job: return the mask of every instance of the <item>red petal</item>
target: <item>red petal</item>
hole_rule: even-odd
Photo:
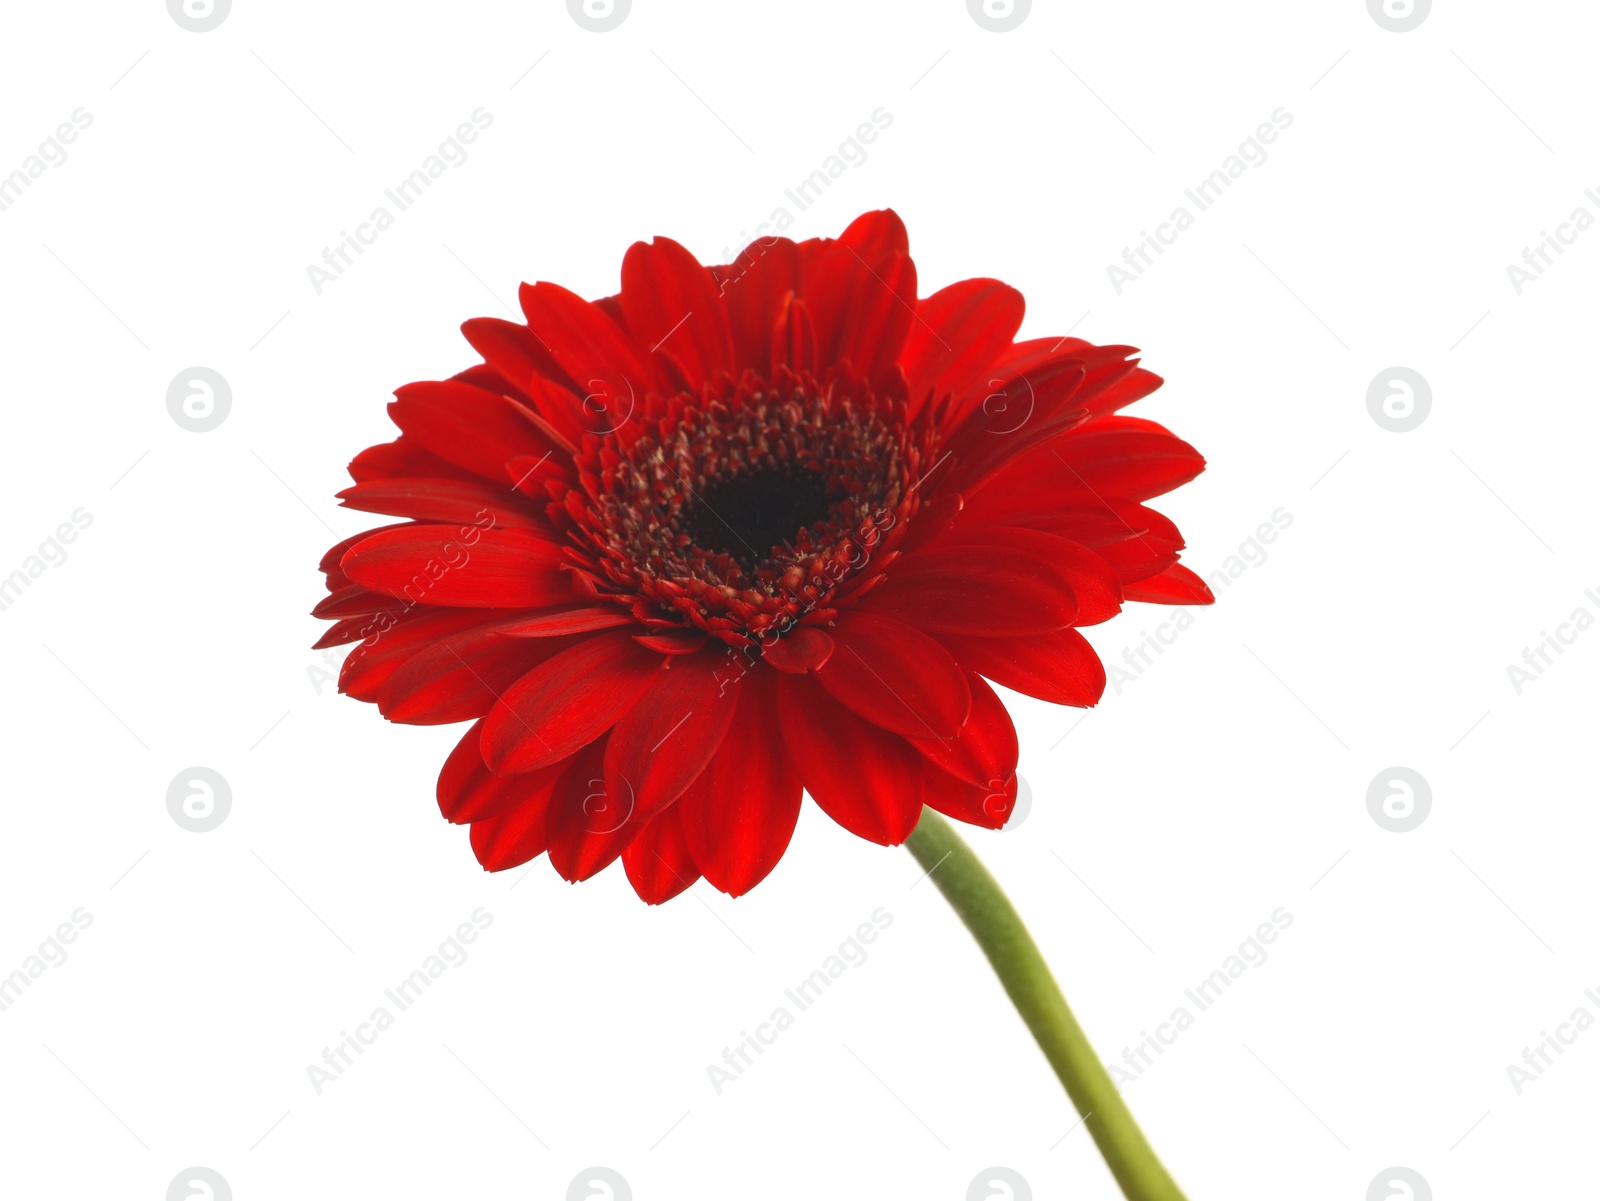
[[[1153,393],[1164,384],[1163,378],[1141,367],[1134,370],[1099,390],[1095,395],[1075,399],[1095,417],[1108,415]]]
[[[516,456],[539,456],[553,452],[554,447],[520,416],[507,398],[458,381],[412,383],[396,390],[396,400],[389,404],[390,417],[401,430],[435,455],[500,485],[505,482],[507,460]]]
[[[591,429],[585,423],[586,411],[581,397],[583,390],[574,391],[563,381],[538,375],[530,380],[526,388],[528,402],[521,409],[523,416],[538,428],[542,435],[556,444],[559,451],[571,456]]]
[[[1032,371],[1047,361],[1064,356],[1071,357],[1095,352],[1098,348],[1083,340],[1074,338],[1043,338],[1016,343],[1000,355],[995,364],[994,376],[1004,378]],[[1106,415],[1151,394],[1163,384],[1162,378],[1142,368],[1137,368],[1102,388],[1092,396],[1081,395],[1074,398],[1076,404],[1086,409],[1095,417]]]
[[[793,674],[801,674],[822,667],[834,650],[834,640],[824,631],[814,626],[797,626],[763,647],[764,660],[779,670]]]
[[[377,698],[380,711],[389,721],[408,724],[437,725],[476,719],[486,714],[506,687],[568,645],[570,641],[502,638],[496,621],[443,638],[410,658],[387,679]]]
[[[557,778],[567,765],[559,762],[537,772],[500,776],[489,772],[482,759],[479,742],[483,721],[472,725],[446,760],[438,781],[437,797],[441,812],[448,821],[459,824],[477,823],[526,805],[545,806]]]
[[[731,372],[734,366],[733,342],[724,305],[712,275],[678,242],[659,236],[652,243],[634,242],[623,259],[621,303],[630,331],[638,342],[673,361],[695,393],[718,371]]]
[[[546,433],[569,449],[584,438],[584,428],[579,420],[579,399],[555,381],[565,375],[550,351],[527,326],[493,317],[477,317],[461,326],[461,331],[498,377],[504,377],[548,427]],[[461,373],[470,382],[478,382],[474,372]]]
[[[653,819],[625,849],[622,856],[627,877],[642,900],[649,904],[661,904],[689,888],[700,876],[680,825],[679,807],[675,805]]]
[[[500,871],[519,866],[544,852],[547,848],[550,808],[553,802],[555,789],[571,765],[559,765],[551,774],[537,773],[518,778],[533,782],[531,790],[521,802],[491,816],[474,821],[471,826],[470,841],[476,857],[487,871]]]
[[[563,635],[590,632],[635,623],[631,616],[613,609],[589,608],[567,608],[544,613],[530,615],[502,625],[500,631],[504,636],[514,638],[546,638]]]
[[[367,616],[358,616],[338,620],[326,630],[318,640],[312,644],[311,649],[316,650],[336,647],[359,641],[367,637],[372,631],[368,628],[369,622]]]
[[[1022,294],[1004,283],[982,278],[965,280],[942,289],[917,303],[916,319],[909,328],[899,360],[907,379],[908,393],[915,412],[929,395],[963,394],[981,382],[999,354],[1009,346],[1024,316],[1025,303]]]
[[[700,650],[708,640],[707,632],[699,630],[678,629],[652,634],[636,634],[635,639],[642,646],[665,655],[683,655],[692,654]]]
[[[319,618],[368,617],[381,613],[403,613],[414,606],[402,600],[372,592],[353,583],[337,588],[315,606],[310,615]]]
[[[548,851],[551,864],[564,879],[573,882],[589,879],[617,859],[642,828],[631,820],[626,800],[607,793],[602,769],[610,734],[604,734],[578,752],[554,788],[549,814]]]
[[[654,681],[664,659],[640,647],[627,632],[615,631],[596,635],[542,663],[508,688],[488,715],[482,739],[483,756],[490,769],[503,774],[531,770],[565,758],[610,729]]]
[[[1174,564],[1159,574],[1125,586],[1124,595],[1126,599],[1151,603],[1181,605],[1202,605],[1214,603],[1215,598],[1209,586],[1195,573],[1181,564]]]
[[[824,366],[846,357],[864,374],[893,361],[898,354],[915,306],[915,268],[911,266],[904,228],[897,217],[890,214],[867,214],[836,240],[804,278],[803,295],[815,326],[818,364]],[[868,341],[886,334],[891,340],[881,359]],[[876,327],[870,332],[861,328],[863,320]]]
[[[399,477],[420,477],[474,480],[479,477],[422,448],[415,440],[403,435],[393,441],[367,448],[352,460],[348,468],[349,474],[357,483]]]
[[[482,529],[471,525],[414,525],[372,535],[348,551],[340,564],[347,575],[362,587],[413,603],[449,606],[522,608],[548,607],[573,598],[571,582],[560,568],[556,543],[525,530]]]
[[[789,293],[798,291],[800,284],[799,256],[795,244],[786,237],[753,242],[722,273],[720,285],[733,339],[737,365],[765,373],[771,364],[773,332]]]
[[[1032,558],[1035,562],[1048,564],[1053,576],[1065,585],[1077,602],[1077,614],[1073,623],[1079,626],[1097,624],[1115,616],[1121,607],[1122,591],[1120,578],[1105,560],[1096,553],[1065,538],[1038,530],[994,526],[978,529],[958,527],[918,551],[918,556],[935,556],[964,547],[984,550],[998,557],[1008,552],[1022,559]],[[975,624],[972,632],[983,633],[983,627]],[[889,574],[893,582],[898,567]],[[909,555],[900,565],[912,561]]]
[[[585,398],[586,430],[597,434],[619,426],[657,383],[664,385],[639,348],[605,312],[558,285],[543,282],[521,287],[521,302],[530,326]]]
[[[798,768],[806,790],[832,819],[858,836],[883,845],[896,845],[904,841],[916,824],[922,808],[923,757],[904,739],[857,717],[831,697],[811,676],[779,676],[779,712],[790,759]]]
[[[1081,362],[1067,359],[1049,365],[1033,376],[1009,379],[997,387],[982,388],[968,396],[973,410],[949,437],[945,445],[951,454],[949,470],[939,479],[938,488],[975,496],[981,487],[1019,455],[1042,442],[1057,438],[1089,419],[1086,411],[1067,406],[1065,402],[1082,384],[1086,372]]]
[[[834,243],[834,247],[847,247],[870,265],[896,254],[909,255],[909,239],[905,225],[893,209],[884,209],[865,213],[853,220]]]
[[[1015,806],[1018,784],[1015,773],[1005,780],[983,785],[975,785],[955,778],[937,770],[930,770],[925,777],[924,801],[926,805],[949,817],[988,829],[1000,829],[1008,821]]]
[[[1071,552],[1065,540],[1031,531],[982,531],[994,541],[983,544],[952,540],[960,531],[954,530],[894,563],[885,581],[861,602],[864,609],[895,617],[925,631],[995,635],[1036,634],[1065,627],[1080,617],[1072,576],[1060,557]],[[1100,571],[1111,575],[1102,562]]]
[[[497,526],[539,529],[548,529],[548,524],[542,516],[526,507],[514,490],[482,481],[411,477],[358,483],[337,494],[345,508],[388,514],[423,522],[470,524],[492,516]]]
[[[931,762],[944,771],[970,784],[996,788],[1015,773],[1019,755],[1019,746],[1014,726],[1002,702],[980,675],[969,670],[966,675],[972,698],[971,714],[957,736],[947,739],[911,738],[911,743]]]
[[[815,679],[835,698],[876,725],[908,737],[941,739],[953,737],[966,720],[972,703],[965,675],[945,650],[929,636],[899,621],[865,612],[847,612],[839,618],[831,635],[837,650],[815,673]]]
[[[1087,707],[1097,703],[1107,682],[1104,667],[1085,638],[1075,630],[1067,629],[1028,637],[990,638],[943,632],[939,638],[955,657],[966,667],[1009,689],[1058,704]]]
[[[349,578],[343,573],[340,563],[345,553],[357,543],[374,534],[397,528],[405,528],[409,523],[393,523],[360,532],[343,539],[325,552],[319,563],[319,570],[326,574],[326,585],[330,591],[337,591],[350,585]]]
[[[723,686],[715,672],[729,660],[730,649],[720,643],[692,655],[671,657],[636,704],[623,715],[612,730],[604,765],[606,794],[621,799],[634,822],[643,823],[679,796],[702,771],[721,745],[733,715],[740,688]]]
[[[540,375],[560,378],[562,372],[554,357],[526,325],[494,318],[475,318],[462,323],[461,332],[468,342],[501,377],[525,393],[533,378]]]
[[[1205,461],[1193,447],[1154,423],[1120,416],[1099,419],[1074,429],[1069,435],[1052,439],[1009,462],[987,485],[1022,492],[1045,490],[1064,496],[1069,488],[1077,488],[1081,497],[1143,501],[1171,490],[1196,477],[1204,469]]]
[[[339,687],[341,692],[362,701],[376,702],[384,685],[406,661],[444,639],[504,615],[493,610],[423,608],[403,615],[375,615],[368,619],[370,627],[364,636],[365,641],[348,654],[341,668]]]
[[[831,348],[823,353],[823,361],[848,361],[857,372],[875,381],[894,364],[900,353],[915,315],[917,278],[915,266],[908,256],[893,256],[867,271],[867,276],[852,296],[836,331]]]
[[[1096,550],[1147,534],[1166,549],[1182,549],[1184,539],[1173,524],[1160,513],[1132,501],[1097,497],[1089,493],[1065,467],[1053,475],[1040,474],[1021,487],[1008,470],[975,496],[966,501],[958,522],[964,528],[992,525],[1033,528],[1065,537]]]
[[[926,631],[937,632],[974,630],[989,634],[1036,634],[1069,626],[1077,615],[1077,604],[1069,589],[1033,561],[989,554],[978,548],[960,548],[927,562],[904,561],[889,579],[865,598],[863,605],[867,610],[895,617]]]
[[[775,322],[771,338],[772,354],[772,370],[787,367],[796,372],[812,372],[817,366],[816,336],[808,305],[791,293],[785,299]]]
[[[1160,513],[1132,501],[1098,500],[1083,504],[1083,490],[1073,490],[1069,479],[1063,492],[1010,490],[996,485],[985,489],[962,516],[962,527],[975,531],[988,524],[1022,527],[1059,535],[1090,549],[1112,569],[1125,585],[1154,576],[1175,563],[1185,541],[1175,525]]]
[[[801,801],[801,779],[786,751],[775,705],[775,673],[760,670],[750,673],[739,687],[737,711],[719,752],[669,813],[677,813],[687,844],[701,873],[718,889],[733,896],[743,895],[768,875],[786,850],[797,822]]]

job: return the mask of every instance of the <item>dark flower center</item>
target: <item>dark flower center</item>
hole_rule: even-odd
[[[737,646],[784,631],[800,620],[826,620],[835,594],[897,541],[917,502],[911,482],[932,438],[928,427],[907,428],[903,394],[878,397],[858,378],[837,371],[820,380],[780,368],[770,380],[752,374],[707,385],[702,395],[650,396],[635,419],[588,445],[581,459],[583,501],[571,496],[564,506],[576,524],[572,565],[589,579],[595,594],[623,603],[648,626],[698,628]]]
[[[726,554],[749,573],[782,545],[795,543],[801,531],[829,520],[832,514],[827,481],[821,471],[789,462],[766,465],[716,481],[695,495],[679,519],[679,527],[695,548],[712,555]]]

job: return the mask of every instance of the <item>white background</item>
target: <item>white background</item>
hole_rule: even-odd
[[[857,841],[808,805],[787,858],[752,896],[733,902],[703,884],[659,910],[640,905],[618,869],[573,888],[546,865],[488,877],[435,808],[434,779],[456,729],[398,727],[316,681],[320,551],[371,522],[332,503],[353,453],[389,436],[387,393],[474,362],[457,324],[514,307],[519,280],[553,279],[591,297],[612,292],[629,242],[667,233],[712,262],[782,206],[797,237],[836,233],[862,210],[893,205],[909,226],[924,292],[973,274],[1005,278],[1029,297],[1024,333],[1137,344],[1168,385],[1133,412],[1168,424],[1209,457],[1207,473],[1162,503],[1189,536],[1188,563],[1209,575],[1281,507],[1293,522],[1154,663],[1087,715],[1012,696],[1034,808],[1017,829],[970,837],[1018,902],[1104,1059],[1118,1059],[1281,905],[1293,926],[1126,1091],[1136,1115],[1190,1197],[1361,1199],[1383,1168],[1410,1166],[1443,1198],[1573,1195],[1591,1184],[1600,1032],[1587,1032],[1519,1096],[1505,1070],[1600,987],[1593,927],[1595,630],[1517,693],[1506,668],[1600,589],[1592,510],[1596,232],[1587,232],[1519,296],[1505,270],[1600,185],[1593,121],[1593,6],[1441,2],[1415,32],[1387,33],[1360,3],[1064,4],[1042,1],[1014,32],[985,31],[958,0],[788,4],[639,1],[615,32],[587,32],[554,0],[434,4],[239,0],[214,32],[185,32],[157,1],[8,5],[0,45],[0,174],[10,173],[80,106],[94,122],[0,217],[0,319],[8,425],[0,449],[0,576],[12,572],[79,507],[94,521],[1,617],[7,808],[0,862],[0,975],[13,971],[80,906],[94,922],[0,1018],[0,1196],[161,1199],[180,1168],[209,1165],[247,1198],[562,1197],[580,1168],[607,1164],[649,1198],[963,1197],[980,1168],[1010,1166],[1042,1197],[1113,1198],[1116,1187],[975,948],[907,854]],[[470,952],[320,1097],[306,1070],[480,905],[495,919]],[[305,269],[482,105],[493,126],[340,280],[315,293]],[[845,976],[720,1097],[706,1070],[881,905],[894,923]],[[1281,106],[1294,121],[1255,166],[1119,296],[1105,270]],[[168,782],[195,764],[227,778],[234,807],[218,830],[194,835],[167,816]],[[197,435],[168,417],[167,383],[194,364],[221,371],[234,395],[226,422]],[[1367,814],[1368,782],[1398,764],[1428,779],[1434,807],[1414,832],[1391,834]],[[1368,382],[1398,364],[1428,379],[1434,407],[1412,433],[1387,432],[1366,411]],[[804,213],[785,196],[881,106],[892,126]],[[1109,663],[1175,612],[1135,604],[1089,636]]]

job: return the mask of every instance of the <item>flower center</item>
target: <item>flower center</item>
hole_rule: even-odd
[[[649,397],[636,420],[587,446],[582,457],[584,502],[570,497],[565,508],[577,523],[575,567],[590,580],[597,594],[624,604],[647,625],[697,627],[737,646],[779,632],[810,615],[826,619],[828,601],[884,547],[885,535],[915,508],[909,480],[927,439],[907,430],[903,399],[877,399],[861,380],[835,372],[822,381],[780,369],[770,381],[747,372],[742,380],[720,379],[699,396]]]
[[[695,495],[680,517],[680,527],[694,548],[711,555],[727,555],[749,574],[785,545],[793,543],[803,531],[829,520],[833,508],[828,492],[828,482],[820,470],[791,463],[771,463],[717,481]]]

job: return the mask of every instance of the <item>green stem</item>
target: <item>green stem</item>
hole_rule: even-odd
[[[993,877],[945,819],[927,808],[906,844],[973,935],[1062,1084],[1128,1201],[1184,1201],[1184,1196],[1151,1149],[1071,1011],[1026,927]]]

